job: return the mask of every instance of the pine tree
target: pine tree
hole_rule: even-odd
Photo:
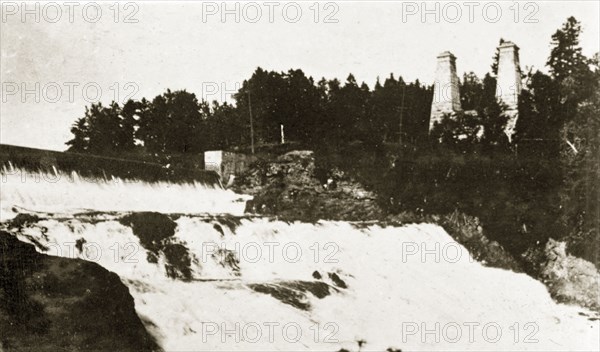
[[[505,42],[503,38],[500,38],[498,48],[497,46],[493,59],[492,57],[493,62],[491,66],[492,72],[494,77],[497,76],[498,72],[499,56],[500,55],[499,46],[503,44]]]
[[[86,117],[81,118],[77,119],[70,130],[74,137],[70,140],[65,143],[68,145],[68,151],[81,153],[86,152],[89,148],[89,140],[88,121]]]
[[[583,56],[581,47],[579,47],[579,36],[581,32],[581,24],[573,17],[569,17],[563,25],[561,29],[557,30],[552,36],[552,49],[547,64],[553,77],[560,83],[568,77],[587,70],[587,59]]]

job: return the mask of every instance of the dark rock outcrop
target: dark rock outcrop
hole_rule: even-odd
[[[265,283],[249,284],[248,287],[257,292],[270,295],[281,302],[302,310],[308,310],[311,308],[307,294],[309,293],[321,300],[337,290],[326,283],[318,281],[281,281],[274,283]]]
[[[147,250],[147,260],[151,263],[157,263],[161,251],[166,259],[165,269],[168,276],[172,278],[187,280],[192,279],[192,271],[191,267],[192,259],[188,249],[184,244],[175,242],[173,238],[177,224],[168,216],[164,214],[155,212],[140,212],[128,214],[119,220],[123,225],[131,227],[133,232],[140,240],[140,244]]]
[[[600,275],[596,267],[593,263],[571,255],[567,253],[567,243],[549,239],[543,248],[536,248],[528,250],[524,256],[526,260],[535,265],[534,269],[537,274],[538,279],[546,284],[551,295],[556,301],[571,304],[577,304],[590,309],[600,312],[600,297],[598,296],[599,288]]]
[[[329,220],[359,221],[380,219],[384,218],[384,212],[377,203],[375,194],[367,190],[359,183],[340,170],[328,170],[328,180],[321,180],[317,177],[314,157],[312,151],[291,151],[272,160],[257,162],[244,174],[235,181],[234,188],[236,192],[253,195],[254,199],[247,203],[247,212],[265,215],[275,215],[286,220],[296,220],[312,222],[322,219]]]
[[[116,274],[108,271],[95,263],[82,260],[48,256],[35,251],[34,246],[20,241],[10,233],[0,232],[0,349],[10,351],[153,351],[161,350],[150,334],[146,331],[135,310],[132,296]]]
[[[496,241],[491,240],[484,234],[483,227],[478,218],[455,211],[451,214],[442,217],[436,222],[442,226],[455,240],[466,248],[474,259],[487,266],[501,268],[518,272],[522,272],[523,270],[521,265],[514,256]]]

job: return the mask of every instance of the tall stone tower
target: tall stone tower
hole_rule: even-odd
[[[522,88],[520,65],[519,64],[519,47],[513,43],[509,41],[502,43],[498,48],[499,54],[496,95],[507,107],[506,115],[508,115],[508,121],[504,131],[510,140],[514,132],[518,116],[518,98]]]
[[[446,51],[437,56],[437,65],[434,86],[434,96],[432,104],[429,128],[430,132],[433,127],[435,122],[440,122],[444,115],[453,114],[462,110],[460,102],[459,87],[459,80],[456,71],[456,58],[450,51]]]

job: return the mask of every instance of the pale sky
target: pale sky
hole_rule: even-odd
[[[227,6],[231,13],[222,18],[221,2],[137,2],[115,6],[113,1],[102,3],[99,17],[94,3],[87,6],[69,7],[68,3],[56,2],[60,7],[29,4],[24,10],[19,2],[3,2],[0,29],[0,78],[1,84],[0,143],[58,150],[65,150],[64,143],[71,138],[70,129],[72,123],[84,114],[85,106],[99,100],[107,104],[113,100],[152,98],[168,89],[185,89],[209,100],[230,100],[229,96],[258,66],[270,70],[282,71],[299,68],[317,80],[323,77],[345,80],[349,73],[372,87],[377,77],[386,78],[391,72],[410,81],[417,79],[426,84],[433,84],[437,53],[448,50],[456,55],[459,77],[466,71],[473,71],[481,77],[487,72],[500,37],[515,42],[520,48],[520,66],[543,69],[549,53],[550,37],[570,15],[575,16],[583,25],[581,44],[587,56],[599,51],[600,11],[599,1],[494,2],[446,3],[427,2],[426,9],[418,2],[305,2],[238,3],[239,12],[232,1]],[[431,13],[422,19],[423,9]],[[27,8],[31,14],[22,16]]]

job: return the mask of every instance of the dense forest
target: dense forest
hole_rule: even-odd
[[[410,142],[427,139],[432,90],[418,82],[406,83],[401,77],[397,79],[392,75],[381,84],[379,80],[372,91],[365,83],[358,84],[351,73],[343,84],[337,79],[315,81],[301,70],[290,70],[286,72],[266,71],[258,67],[251,78],[247,80],[234,96],[236,104],[199,101],[195,94],[185,91],[168,91],[151,100],[129,101],[120,107],[116,102],[107,107],[99,103],[86,109],[85,116],[77,120],[72,129],[74,138],[67,143],[70,151],[95,153],[108,155],[139,150],[151,154],[197,153],[205,150],[242,148],[250,145],[250,113],[252,114],[255,145],[275,144],[280,142],[280,126],[284,127],[286,141],[295,142],[310,146],[323,143],[346,143],[354,141],[362,141],[373,145],[385,142],[398,142],[401,133]],[[400,114],[405,117],[402,125],[399,119]]]
[[[429,132],[429,118],[433,93],[432,87],[418,81],[408,82],[391,75],[371,88],[349,75],[343,83],[336,79],[316,81],[299,69],[286,72],[275,72],[258,68],[234,96],[235,104],[200,101],[191,91],[168,91],[150,100],[129,101],[123,105],[92,104],[72,127],[73,139],[67,142],[70,151],[103,155],[129,155],[152,160],[174,156],[196,155],[202,151],[215,149],[248,150],[252,137],[257,148],[279,144],[282,125],[287,143],[316,151],[324,168],[334,164],[352,172],[380,195],[381,201],[391,212],[412,211],[431,213],[448,213],[456,209],[481,218],[495,239],[516,253],[521,253],[532,245],[550,237],[566,239],[575,254],[600,263],[597,255],[600,188],[600,72],[597,53],[592,59],[584,56],[578,41],[582,25],[571,16],[551,37],[551,49],[547,63],[548,73],[537,70],[523,73],[524,88],[519,97],[519,116],[514,137],[510,142],[502,132],[507,121],[503,105],[495,96],[498,54],[490,59],[490,72],[481,79],[472,72],[464,74],[460,83],[460,96],[463,110],[477,112],[446,117]]]

